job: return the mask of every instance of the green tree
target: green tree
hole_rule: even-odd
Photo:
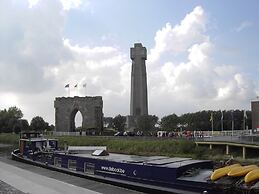
[[[177,124],[180,122],[179,118],[176,114],[172,114],[167,116],[166,116],[161,119],[161,126],[162,130],[164,130],[168,131],[173,130],[177,128]]]
[[[113,118],[113,124],[114,128],[118,131],[124,131],[125,128],[126,118],[125,116],[121,116],[120,114],[116,116]]]
[[[24,119],[21,119],[17,121],[13,128],[13,132],[15,132],[17,134],[21,132],[22,131],[29,131],[30,129],[30,127],[28,121]]]
[[[15,106],[14,107],[10,107],[8,110],[8,114],[10,118],[12,118],[17,119],[17,120],[22,118],[23,116],[23,114],[21,110]]]
[[[15,107],[11,107],[7,110],[5,109],[0,111],[0,132],[4,132],[9,133],[14,131],[14,128],[17,124],[18,120],[22,118],[23,116],[23,115],[22,111],[18,108],[14,106]]]
[[[113,126],[113,118],[111,117],[104,117],[103,119],[104,127],[108,128],[112,128]]]
[[[137,129],[143,131],[150,131],[154,129],[156,124],[157,124],[158,120],[158,117],[154,115],[143,115],[145,116],[141,116],[137,117]]]
[[[41,118],[43,117],[37,116],[33,118],[32,119],[30,125],[31,130],[38,131],[45,131],[48,127],[48,123],[43,120],[45,119]]]

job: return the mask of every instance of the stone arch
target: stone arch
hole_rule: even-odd
[[[102,130],[103,128],[103,106],[102,97],[98,96],[96,97],[64,97],[56,98],[54,103],[55,111],[55,127],[56,131],[63,131],[68,132],[75,131],[75,115],[79,110],[82,116],[82,128],[87,129],[91,129],[97,131],[97,132]]]
[[[83,128],[83,126],[84,118],[82,112],[81,113],[80,109],[76,108],[71,112],[70,117],[70,127],[71,131],[75,131],[76,127],[75,122],[75,120],[77,113],[81,114],[82,118],[82,123],[81,124]],[[87,116],[88,115],[84,116],[87,117]]]

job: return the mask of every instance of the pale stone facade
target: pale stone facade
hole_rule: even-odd
[[[96,97],[60,97],[56,98],[54,103],[55,111],[55,127],[56,131],[69,132],[74,131],[75,129],[75,116],[78,111],[80,111],[82,115],[82,128],[85,129],[92,129],[96,131],[101,131],[103,127],[103,103],[101,95]]]
[[[259,98],[258,98],[255,100],[251,101],[252,118],[252,129],[256,129],[258,128],[259,130]]]

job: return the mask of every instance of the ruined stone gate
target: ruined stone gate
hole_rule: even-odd
[[[101,96],[91,97],[81,97],[75,96],[77,97],[58,97],[56,98],[54,103],[55,111],[55,127],[56,131],[68,132],[72,132],[75,131],[75,116],[78,111],[80,111],[82,116],[82,128],[85,129],[91,129],[97,131],[101,131],[103,128],[103,103],[102,98]]]

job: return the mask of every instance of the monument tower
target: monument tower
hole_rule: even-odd
[[[141,116],[147,116],[148,114],[148,108],[147,87],[147,83],[146,66],[145,61],[147,58],[147,51],[145,47],[143,47],[141,43],[135,43],[133,48],[130,49],[130,57],[132,60],[131,84],[130,108],[130,114],[127,118],[126,124],[128,129],[132,131],[136,128],[136,122],[138,117]]]
[[[130,49],[130,56],[132,60],[131,84],[131,88],[130,109],[130,115],[133,116],[139,116],[148,115],[148,111],[147,90],[147,85],[146,66],[145,61],[147,58],[147,52],[145,47],[143,47],[141,43],[135,43],[133,48]]]

